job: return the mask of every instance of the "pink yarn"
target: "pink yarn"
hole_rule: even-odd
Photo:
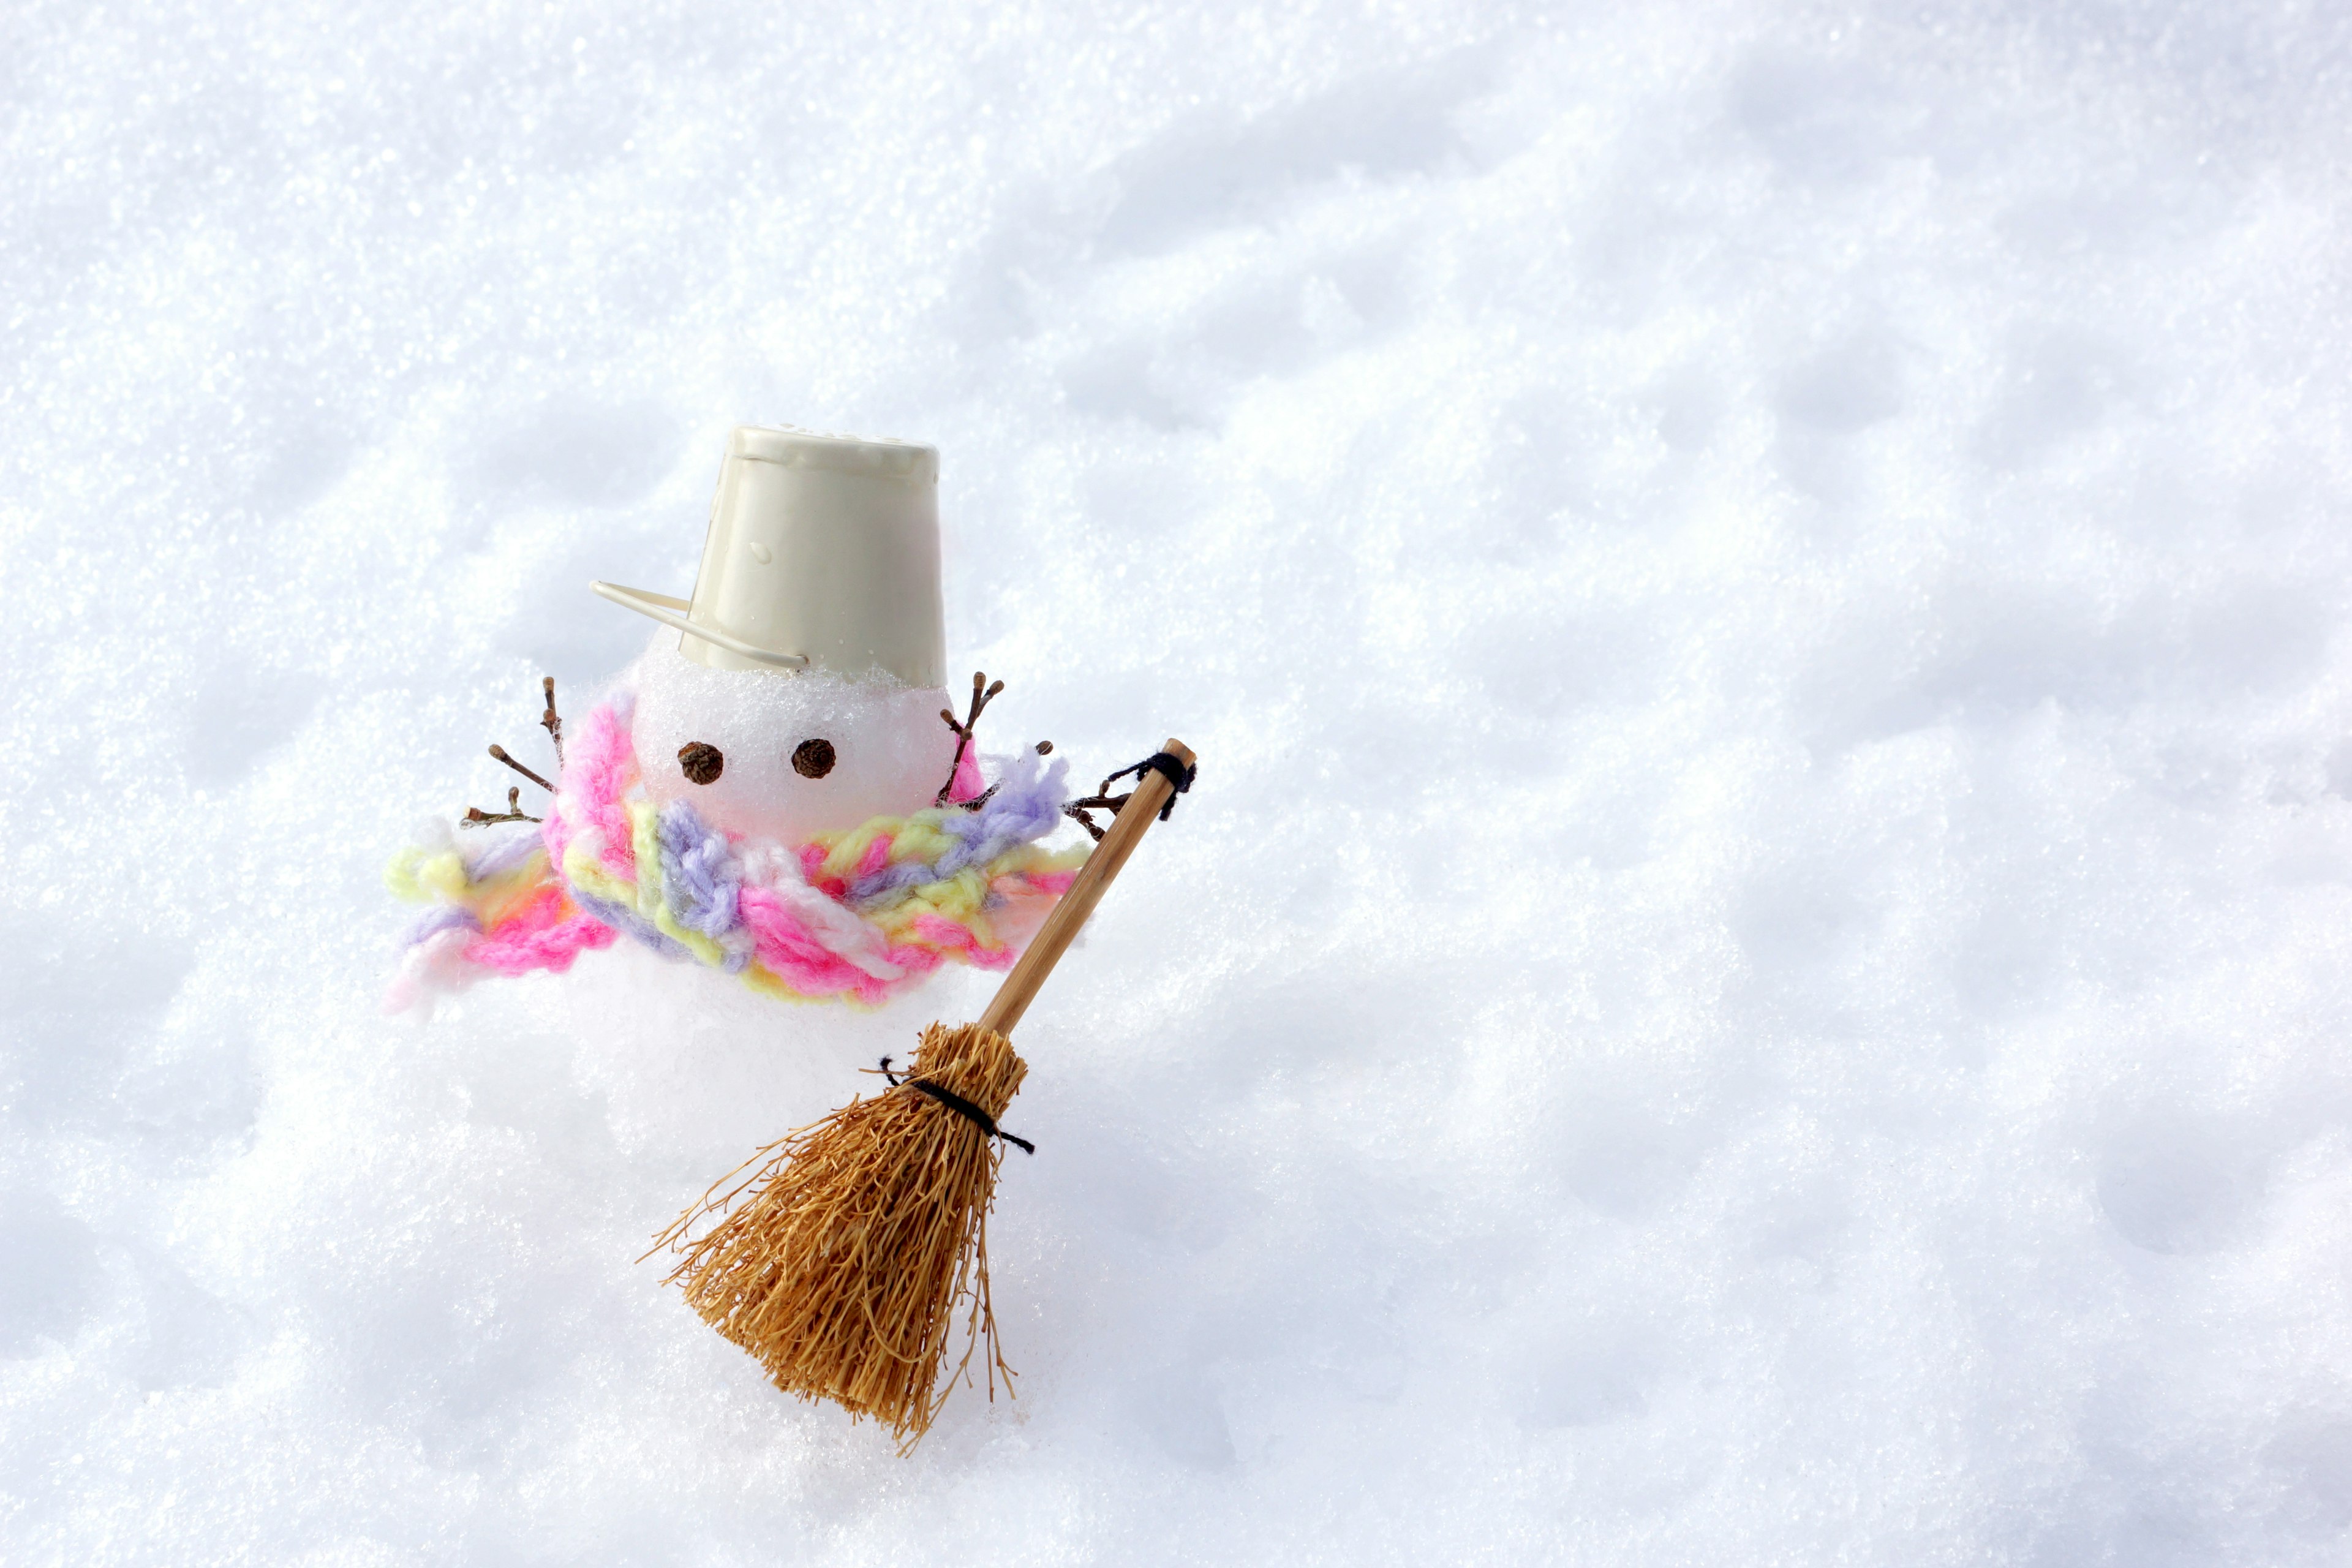
[[[466,959],[510,977],[543,969],[562,973],[582,952],[606,948],[614,942],[616,931],[584,913],[576,915],[542,929],[518,928],[516,922],[503,923],[495,932],[470,940],[462,950]]]
[[[887,992],[882,982],[819,944],[784,902],[769,889],[747,887],[739,893],[739,908],[744,922],[753,934],[757,956],[793,990],[808,995],[852,994],[878,1001]]]
[[[964,927],[937,915],[926,914],[917,916],[910,923],[915,933],[943,949],[975,949],[971,934]]]
[[[637,773],[628,725],[631,707],[621,700],[593,709],[566,752],[560,810],[551,810],[541,829],[554,867],[563,865],[565,850],[579,827],[596,826],[602,839],[600,860],[627,879],[635,875],[633,833],[621,799]]]
[[[950,784],[950,800],[958,803],[976,798],[984,792],[985,786],[976,749],[967,746],[959,761]]]
[[[905,969],[911,974],[927,974],[940,964],[943,956],[936,950],[914,944],[892,946],[888,951],[888,957],[892,963]]]

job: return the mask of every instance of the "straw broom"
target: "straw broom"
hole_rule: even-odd
[[[828,1399],[887,1425],[905,1452],[919,1440],[982,1344],[991,1400],[1000,1372],[1011,1394],[1013,1373],[1001,1355],[990,1298],[985,1228],[1004,1140],[996,1124],[1027,1072],[1007,1037],[1143,835],[1179,787],[1151,759],[1094,851],[976,1023],[927,1028],[905,1079],[757,1152],[656,1238],[681,1254],[669,1276],[701,1318],[760,1362],[780,1389],[807,1400]],[[939,1378],[960,1305],[966,1305],[963,1355],[947,1380]],[[1161,752],[1188,781],[1194,753],[1172,738]],[[712,1213],[725,1216],[698,1239],[686,1239],[695,1222]]]

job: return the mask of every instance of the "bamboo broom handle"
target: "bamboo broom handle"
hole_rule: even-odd
[[[1170,779],[1155,770],[1147,770],[1130,796],[997,992],[980,1020],[981,1026],[1009,1036],[1114,879],[1173,792]],[[1171,737],[1160,749],[1189,769],[1196,755],[1180,741]]]

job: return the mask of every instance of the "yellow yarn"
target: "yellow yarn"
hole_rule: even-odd
[[[658,834],[658,812],[653,801],[639,799],[623,803],[632,826],[633,850],[638,870],[635,905],[641,915],[658,918],[666,900]]]
[[[407,902],[460,904],[474,910],[486,924],[494,924],[521,898],[535,891],[545,880],[546,857],[543,848],[511,867],[478,881],[469,881],[464,862],[455,848],[433,852],[412,847],[395,855],[384,872],[385,886],[396,897]]]
[[[609,870],[596,856],[593,834],[583,834],[566,846],[562,869],[567,879],[576,888],[593,897],[625,907],[633,907],[635,900],[635,885]]]

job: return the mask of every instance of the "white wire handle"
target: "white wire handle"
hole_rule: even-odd
[[[640,613],[736,655],[780,669],[804,669],[810,662],[805,655],[779,653],[761,648],[719,628],[692,621],[688,615],[691,607],[688,601],[600,581],[593,581],[592,591],[609,601]]]

